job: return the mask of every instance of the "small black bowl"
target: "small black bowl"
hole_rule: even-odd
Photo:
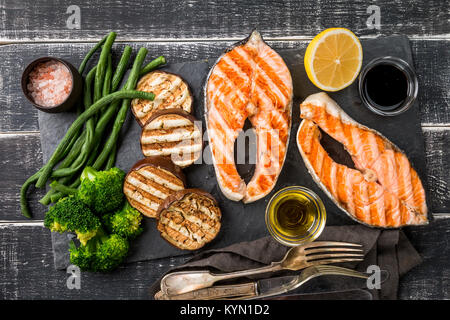
[[[408,110],[416,100],[418,92],[418,79],[412,66],[402,59],[391,56],[382,57],[376,58],[371,61],[364,67],[363,67],[359,76],[358,89],[360,97],[364,105],[370,110],[378,115],[387,116],[396,116]],[[380,65],[387,65],[394,66],[404,74],[407,84],[407,94],[405,99],[399,106],[392,110],[383,110],[374,105],[368,97],[364,89],[364,82],[367,74],[373,67]]]
[[[74,106],[81,95],[83,87],[83,82],[82,77],[76,68],[71,64],[65,60],[53,57],[42,57],[33,61],[24,69],[21,80],[21,84],[22,90],[26,98],[38,109],[44,112],[53,113],[63,112],[70,110]],[[61,103],[57,105],[53,106],[43,106],[36,103],[33,99],[28,90],[27,85],[29,81],[29,75],[32,70],[40,63],[46,62],[51,60],[60,62],[65,65],[68,69],[72,77],[72,86],[71,91],[66,99]]]

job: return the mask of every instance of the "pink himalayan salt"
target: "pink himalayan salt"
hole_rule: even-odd
[[[36,104],[43,106],[55,106],[60,104],[66,100],[72,89],[72,77],[68,68],[62,62],[50,60],[46,62],[40,63],[29,73],[29,81],[27,88],[32,98]]]

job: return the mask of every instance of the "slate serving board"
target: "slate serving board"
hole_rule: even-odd
[[[222,248],[233,243],[253,240],[268,235],[264,220],[264,212],[271,195],[281,188],[292,185],[302,185],[315,191],[324,202],[327,212],[327,225],[342,225],[355,223],[332,202],[315,183],[308,172],[298,151],[295,138],[300,123],[299,112],[299,103],[309,95],[320,91],[307,78],[303,64],[304,49],[279,50],[291,72],[294,86],[293,120],[288,152],[284,166],[274,190],[265,198],[250,204],[230,201],[223,195],[218,187],[213,167],[208,160],[209,149],[205,140],[204,162],[185,169],[188,187],[202,188],[217,198],[222,212],[222,228],[216,239],[202,249]],[[420,125],[420,116],[417,101],[409,111],[394,117],[385,117],[374,114],[361,104],[356,83],[339,92],[329,94],[353,119],[380,132],[404,151],[419,174],[426,190],[424,142]],[[160,237],[154,219],[144,218],[145,232],[133,242],[127,261],[132,262],[188,254],[192,253],[173,247]],[[203,94],[203,88],[208,71],[215,61],[201,61],[167,65],[163,70],[177,73],[188,82],[194,96],[194,116],[201,121],[205,130]],[[376,39],[361,40],[364,55],[363,66],[376,57],[391,55],[402,58],[413,66],[413,60],[407,36],[390,36]],[[39,123],[43,158],[46,162],[75,117],[75,113],[50,114],[39,112]],[[140,127],[130,112],[122,132],[116,165],[127,172],[137,160],[143,158],[139,143]],[[55,269],[63,269],[69,265],[68,244],[73,235],[52,233],[52,241],[54,253]],[[340,162],[351,164],[345,152],[332,139],[325,137],[322,142],[332,157],[337,157]],[[253,174],[253,167],[249,165],[240,165],[237,169],[247,182]]]

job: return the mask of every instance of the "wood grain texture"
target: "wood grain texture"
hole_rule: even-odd
[[[5,181],[8,183],[0,185],[0,193],[2,196],[0,199],[0,220],[22,220],[27,219],[21,215],[19,204],[19,193],[20,187],[26,178],[37,170],[42,163],[42,158],[40,145],[39,134],[21,134],[17,135],[13,134],[0,134],[0,152],[3,154],[9,154],[11,156],[2,158],[0,166],[3,170],[0,170],[0,181]],[[433,197],[429,202],[431,205],[431,211],[435,213],[450,213],[450,177],[448,173],[450,170],[450,151],[448,147],[450,144],[450,128],[427,128],[424,132],[426,154],[428,186]],[[46,208],[37,202],[43,195],[43,190],[30,189],[30,203],[35,219],[43,219]]]
[[[108,31],[115,30],[123,37],[132,40],[162,39],[167,38],[179,39],[184,38],[240,38],[246,36],[253,28],[259,28],[269,38],[284,37],[312,37],[325,28],[339,26],[350,28],[359,35],[370,35],[398,33],[423,36],[436,35],[448,35],[450,30],[448,23],[450,17],[447,0],[413,1],[398,1],[380,0],[373,3],[361,0],[351,1],[346,0],[324,1],[263,0],[243,1],[238,0],[214,1],[191,0],[185,1],[168,0],[164,1],[148,1],[142,0],[130,2],[110,0],[76,3],[69,1],[40,1],[27,0],[23,1],[0,1],[0,41],[34,41],[99,39]],[[366,21],[372,13],[367,13],[368,6],[374,4],[379,6],[381,11],[380,30],[367,28]],[[71,15],[66,9],[73,4],[79,5],[81,18],[80,29],[69,29],[66,22]]]
[[[42,164],[42,155],[39,134],[33,133],[25,134],[0,134],[0,182],[0,220],[25,219],[20,212],[20,189],[25,180],[39,169]],[[37,217],[43,217],[45,207],[37,201],[44,196],[45,191],[31,187],[29,191],[29,203],[31,211],[38,213]]]
[[[124,265],[114,272],[107,274],[97,274],[82,272],[81,277],[81,289],[68,290],[66,282],[69,275],[64,271],[55,271],[53,267],[53,258],[51,248],[50,232],[42,226],[26,226],[0,225],[0,299],[149,299],[148,287],[170,268],[184,263],[189,256],[134,263]],[[450,220],[443,220],[425,227],[408,228],[405,232],[423,259],[423,263],[413,269],[400,280],[399,299],[449,299],[450,259],[450,245],[449,240]]]
[[[21,74],[27,63],[41,56],[55,56],[65,59],[78,66],[86,52],[92,47],[92,43],[55,43],[51,44],[25,44],[0,46],[0,55],[2,59],[0,66],[0,104],[3,112],[0,118],[0,132],[21,131],[38,131],[37,112],[24,97],[20,87],[20,80]],[[450,88],[450,67],[448,63],[450,59],[450,41],[432,41],[412,40],[411,44],[420,86],[418,98],[421,111],[421,122],[425,125],[450,125],[449,86]],[[144,46],[150,50],[147,61],[161,54],[165,55],[168,61],[173,63],[206,59],[216,59],[233,41],[213,41],[211,42],[161,42],[153,43],[143,42],[131,43],[134,54],[140,46]],[[308,41],[270,41],[269,43],[276,49],[282,49],[303,48],[307,46]],[[116,61],[125,44],[121,43],[114,46],[114,50]]]
[[[405,233],[412,244],[419,253],[423,259],[423,263],[414,268],[400,279],[399,290],[399,297],[402,299],[433,299],[437,300],[446,299],[450,299],[450,219],[445,220],[438,219],[428,226],[416,228],[405,228]]]

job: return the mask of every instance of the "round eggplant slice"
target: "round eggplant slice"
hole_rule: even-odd
[[[186,184],[184,175],[179,167],[174,164],[167,158],[157,156],[155,157],[148,157],[137,162],[130,170],[126,176],[124,182],[123,191],[129,203],[135,208],[147,217],[155,218],[160,204],[170,195],[180,190],[183,190]]]
[[[170,109],[159,111],[151,116],[143,127],[140,140],[142,152],[146,156],[161,156],[170,157],[173,163],[183,168],[192,164],[199,159],[202,153],[203,144],[201,126],[197,120],[191,114],[179,109]]]
[[[135,90],[148,92],[152,92],[156,95],[153,101],[138,99],[132,100],[131,107],[133,114],[140,125],[143,126],[154,113],[159,110],[172,109],[174,108],[181,109],[189,113],[192,113],[193,97],[188,85],[180,76],[159,70],[148,73],[139,80]]]
[[[185,250],[197,250],[214,239],[219,232],[221,225],[221,212],[216,200],[208,193],[199,189],[186,189],[177,192],[169,196],[160,206],[158,210],[158,223],[157,227],[163,238],[176,247]]]

